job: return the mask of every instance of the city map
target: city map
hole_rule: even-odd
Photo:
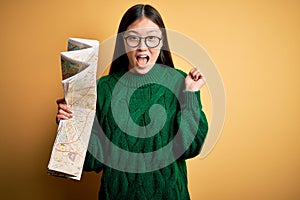
[[[57,134],[53,147],[48,167],[48,173],[51,175],[64,177],[73,179],[80,180],[84,162],[95,114],[96,102],[96,77],[98,57],[99,42],[95,40],[91,40],[76,38],[69,38],[68,43],[68,52],[61,52],[62,83],[66,102],[68,106],[70,106],[73,114],[73,118],[66,120],[60,120],[58,127]]]

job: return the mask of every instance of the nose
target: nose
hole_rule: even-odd
[[[148,48],[146,44],[145,38],[141,38],[139,45],[138,44],[138,49],[142,50],[146,50]]]

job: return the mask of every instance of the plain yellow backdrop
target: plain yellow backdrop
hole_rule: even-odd
[[[115,34],[121,17],[128,8],[137,3],[149,3],[158,9],[163,17],[167,28],[180,32],[192,38],[204,48],[216,64],[223,79],[227,97],[226,118],[221,137],[212,152],[204,159],[195,158],[188,161],[189,186],[192,199],[219,200],[251,200],[255,199],[290,200],[300,199],[300,125],[299,121],[300,105],[299,77],[300,71],[300,2],[296,0],[228,1],[179,0],[127,1],[112,0],[108,1],[92,0],[81,1],[71,0],[51,0],[46,1],[30,0],[21,0],[15,1],[1,0],[0,5],[0,69],[1,73],[0,84],[1,103],[0,132],[0,182],[0,199],[58,199],[97,199],[100,175],[85,172],[80,182],[48,176],[46,170],[52,146],[56,135],[55,117],[57,109],[55,100],[63,96],[61,84],[60,52],[65,51],[68,37],[78,37],[96,39],[101,42]],[[211,112],[210,98],[206,86],[202,94],[204,109],[210,118]],[[179,59],[175,59],[176,66],[186,71],[189,69]]]

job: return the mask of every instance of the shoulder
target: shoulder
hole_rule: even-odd
[[[106,75],[101,77],[97,80],[97,84],[102,84],[110,80],[111,76],[112,75]]]
[[[185,72],[180,69],[176,68],[174,69],[183,76],[186,77],[187,75]]]
[[[185,77],[187,75],[184,71],[179,68],[175,66],[173,67],[175,68],[171,67],[166,66],[168,65],[158,64],[161,68],[166,70],[168,73],[173,75],[175,72],[175,74],[179,74]]]
[[[107,75],[100,77],[97,81],[97,88],[100,89],[106,89],[113,88],[117,81],[115,77],[112,75]]]
[[[164,85],[165,85],[169,86],[169,90],[170,89],[173,91],[182,91],[185,86],[185,78],[187,75],[183,70],[176,68],[167,67],[164,69],[168,72],[166,72],[164,77],[163,80]]]
[[[184,71],[178,68],[173,68],[169,67],[167,68],[168,74],[168,75],[174,77],[172,78],[178,77],[178,79],[182,79],[182,78],[184,79],[187,75]]]

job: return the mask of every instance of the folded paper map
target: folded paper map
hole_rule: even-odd
[[[69,38],[68,43],[68,52],[61,52],[62,82],[65,96],[65,100],[68,106],[70,106],[73,114],[73,118],[66,120],[60,120],[56,137],[52,151],[48,167],[48,173],[52,175],[64,177],[73,179],[80,180],[86,153],[88,146],[95,114],[96,102],[96,76],[98,57],[99,42],[95,40],[91,40],[75,38]]]

